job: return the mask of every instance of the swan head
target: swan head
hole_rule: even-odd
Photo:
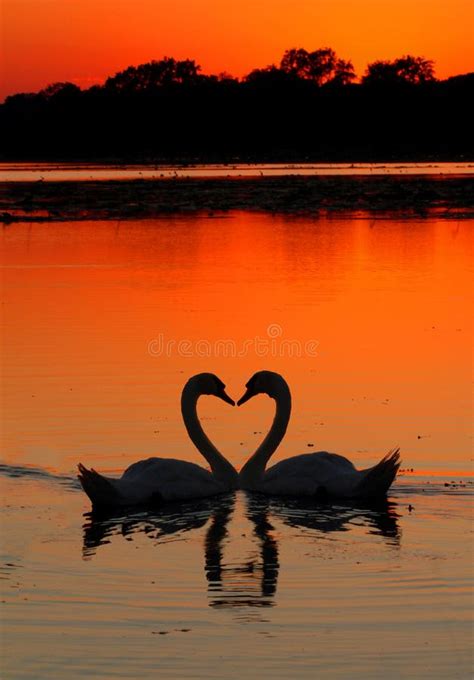
[[[199,395],[211,395],[219,398],[232,406],[236,405],[234,401],[225,391],[225,384],[214,373],[201,373],[191,378],[187,383],[187,387],[193,389]]]
[[[266,394],[275,400],[281,393],[283,388],[287,388],[286,383],[280,374],[270,371],[263,370],[255,373],[246,384],[246,391],[242,397],[238,400],[237,405],[240,406],[258,394]]]

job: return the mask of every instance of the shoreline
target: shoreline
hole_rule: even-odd
[[[65,221],[151,218],[171,214],[193,214],[205,212],[211,215],[236,211],[265,212],[276,215],[317,216],[341,213],[354,215],[366,212],[373,216],[392,215],[402,217],[422,217],[433,215],[445,219],[468,219],[474,217],[474,177],[467,175],[412,175],[280,176],[276,177],[166,178],[123,180],[0,182],[0,222],[7,224],[18,222],[56,222]]]

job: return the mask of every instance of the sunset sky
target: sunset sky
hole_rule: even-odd
[[[359,76],[369,62],[379,59],[392,59],[407,52],[435,60],[436,75],[441,78],[474,70],[474,3],[469,0],[351,0],[210,0],[41,0],[2,0],[2,78],[0,98],[19,91],[34,91],[56,81],[72,81],[83,87],[102,82],[106,77],[128,66],[167,56],[196,59],[205,74],[226,71],[238,77],[255,68],[278,62],[286,48],[303,47],[309,50],[330,46],[342,57],[352,60]]]

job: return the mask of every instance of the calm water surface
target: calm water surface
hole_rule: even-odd
[[[147,221],[15,225],[1,231],[3,325],[1,511],[2,654],[8,678],[145,677],[241,677],[245,673],[258,677],[398,678],[471,677],[472,477],[471,325],[472,221],[354,219],[302,220],[241,213],[225,218],[170,218]],[[244,495],[113,516],[94,516],[73,475],[77,460],[113,474],[141,457],[167,455],[200,462],[180,423],[179,395],[186,378],[202,370],[213,370],[224,380],[231,395],[238,399],[250,374],[264,367],[284,373],[293,391],[293,418],[276,459],[321,448],[348,455],[358,467],[368,466],[395,445],[401,446],[405,467],[415,470],[400,477],[382,506],[328,505]],[[262,396],[238,410],[206,396],[200,405],[201,419],[212,440],[238,468],[265,434],[273,414],[271,401]]]

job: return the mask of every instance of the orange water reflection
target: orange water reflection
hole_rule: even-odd
[[[323,448],[350,456],[359,465],[367,465],[396,444],[402,447],[405,466],[425,469],[463,471],[470,467],[472,442],[471,359],[472,327],[470,323],[472,222],[408,221],[361,219],[292,219],[242,213],[223,218],[179,217],[148,221],[16,225],[2,231],[4,343],[3,458],[8,462],[38,465],[62,471],[72,470],[78,459],[102,469],[119,470],[135,459],[158,453],[198,461],[179,419],[179,393],[188,376],[205,369],[219,374],[234,397],[240,396],[244,384],[255,369],[269,368],[285,374],[294,395],[293,415],[287,437],[275,458]],[[200,408],[209,434],[239,468],[271,422],[272,406],[263,396],[238,410],[205,397]]]

